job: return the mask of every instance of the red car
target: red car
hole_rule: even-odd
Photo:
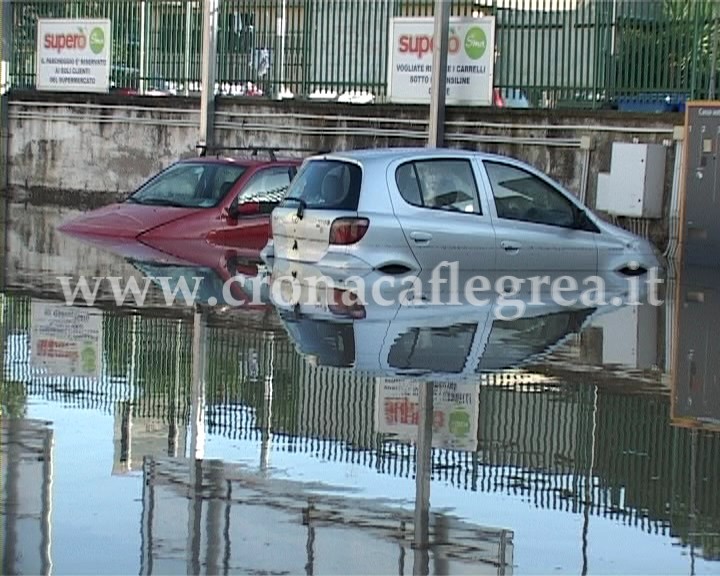
[[[267,242],[270,229],[270,213],[284,195],[302,160],[298,159],[277,159],[272,152],[269,160],[203,156],[176,162],[149,180],[125,200],[87,213],[61,225],[58,230],[74,235],[136,239],[144,243],[165,240],[205,240],[215,245],[234,246],[260,250]]]

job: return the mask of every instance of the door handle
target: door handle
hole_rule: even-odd
[[[507,252],[512,253],[517,253],[520,249],[521,245],[519,243],[510,241],[502,241],[501,244],[502,248]]]
[[[432,238],[432,234],[421,232],[410,232],[410,237],[417,243],[429,243]]]

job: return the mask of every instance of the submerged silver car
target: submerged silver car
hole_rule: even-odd
[[[660,266],[651,243],[600,219],[560,185],[527,164],[507,157],[454,149],[390,148],[341,152],[307,158],[291,185],[285,199],[272,213],[271,237],[263,253],[264,257],[314,265],[321,274],[330,271],[359,274],[377,271],[386,274],[420,273],[432,269],[443,261],[457,262],[463,271],[512,270],[521,273],[571,270],[588,272],[611,271],[635,275]]]

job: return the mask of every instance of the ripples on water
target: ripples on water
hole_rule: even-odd
[[[720,569],[720,395],[717,372],[718,274],[685,270],[681,284],[670,284],[665,307],[620,310],[580,321],[569,312],[489,325],[471,318],[426,326],[388,322],[378,329],[392,336],[385,347],[368,336],[379,333],[369,320],[320,321],[264,309],[217,309],[197,315],[190,309],[65,308],[66,321],[50,320],[60,298],[54,275],[138,275],[138,264],[57,234],[53,227],[73,211],[59,208],[11,205],[4,245],[2,426],[3,573],[381,573],[717,573]],[[428,366],[448,376],[433,385],[432,435],[418,436],[421,397],[428,391],[418,378],[392,378],[362,369],[372,364],[398,368]]]

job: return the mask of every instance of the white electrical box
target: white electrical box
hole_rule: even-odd
[[[657,144],[613,143],[610,173],[599,173],[596,200],[596,209],[612,215],[645,218],[661,218],[665,177],[666,151],[665,146]]]
[[[649,369],[656,365],[658,360],[657,342],[658,338],[658,327],[657,308],[648,304],[643,305],[626,306],[599,316],[591,325],[601,328],[603,332],[602,345],[602,364],[620,366],[632,369]]]

